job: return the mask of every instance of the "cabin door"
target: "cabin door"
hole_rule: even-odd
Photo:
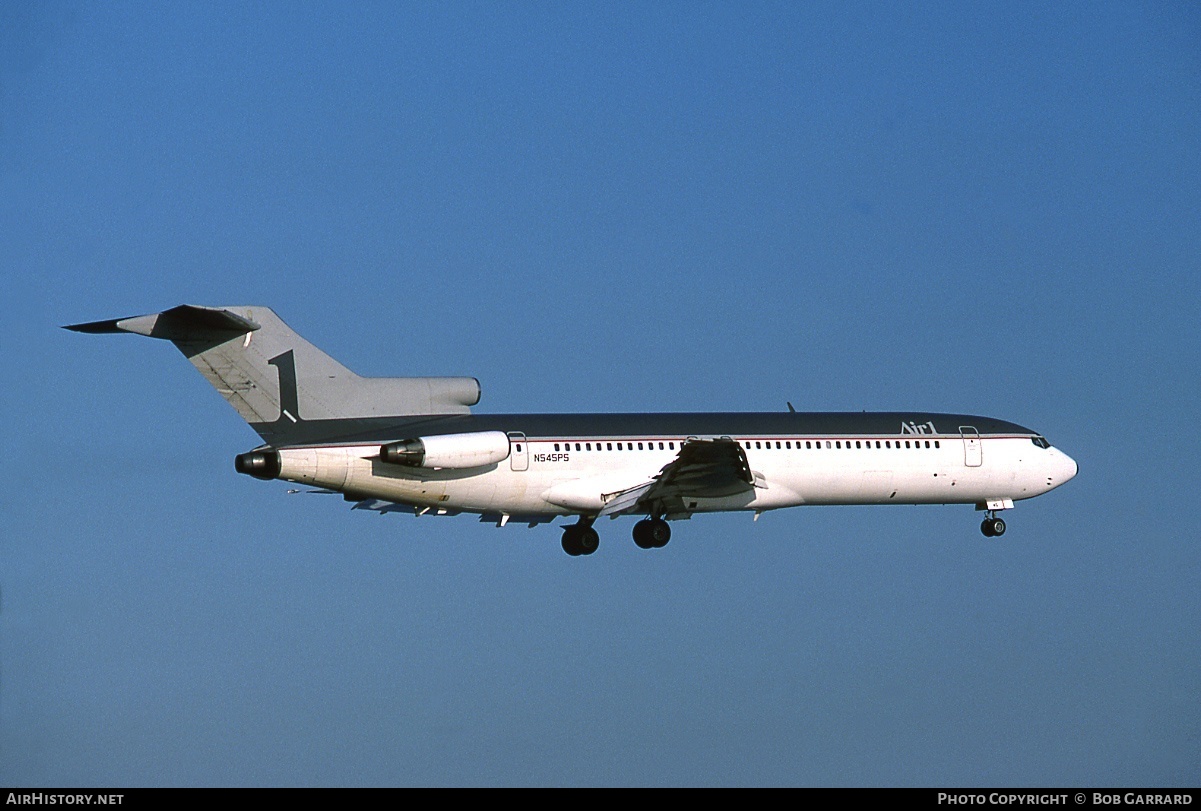
[[[511,469],[514,471],[527,471],[529,462],[527,438],[523,432],[508,432],[508,436],[510,440],[510,451]]]
[[[969,467],[977,467],[982,465],[982,450],[981,441],[977,429],[972,426],[961,426],[960,429],[964,444],[965,456],[965,465]]]

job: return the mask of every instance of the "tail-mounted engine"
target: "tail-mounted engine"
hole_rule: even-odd
[[[264,480],[271,480],[279,477],[281,470],[281,461],[280,454],[276,451],[271,450],[267,451],[254,451],[241,454],[235,457],[235,468],[237,472],[249,475]]]
[[[510,450],[509,437],[502,431],[487,431],[433,436],[408,439],[383,445],[380,449],[379,457],[381,461],[410,467],[462,469],[480,467],[499,463],[508,457]]]

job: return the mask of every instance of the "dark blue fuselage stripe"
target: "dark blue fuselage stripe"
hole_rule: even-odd
[[[295,423],[285,420],[251,425],[267,443],[278,447],[287,445],[381,443],[422,436],[495,430],[522,433],[537,442],[546,437],[581,437],[580,441],[623,441],[662,437],[666,440],[718,436],[759,439],[822,438],[896,439],[959,438],[961,427],[971,427],[982,437],[1011,436],[1033,436],[1037,433],[1008,421],[972,415],[902,412],[775,412],[761,413],[560,414],[542,415],[448,415],[302,421]],[[926,428],[927,432],[914,431],[910,426]]]

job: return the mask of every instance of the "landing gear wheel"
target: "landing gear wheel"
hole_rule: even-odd
[[[662,548],[669,542],[671,535],[670,527],[666,521],[660,518],[651,519],[651,524],[649,534],[652,539],[655,548]]]
[[[578,556],[582,554],[582,550],[579,545],[578,533],[571,528],[564,529],[561,542],[564,552],[571,556]]]
[[[1004,520],[998,517],[990,517],[983,520],[981,527],[982,534],[988,537],[999,537],[1005,533],[1006,527]]]
[[[986,537],[993,537],[992,528],[992,520],[987,518],[983,520],[980,528],[982,533]]]
[[[668,523],[660,518],[647,518],[636,523],[633,529],[633,538],[637,546],[643,549],[661,548],[667,544],[670,539],[671,532]]]
[[[590,526],[580,529],[578,535],[577,548],[580,548],[580,554],[587,555],[593,554],[599,547],[599,535],[597,531]]]
[[[589,525],[576,524],[564,528],[561,544],[563,549],[567,554],[572,556],[589,555],[595,552],[599,546],[599,533]]]

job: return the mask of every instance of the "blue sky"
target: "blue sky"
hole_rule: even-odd
[[[31,785],[1196,785],[1201,775],[1201,562],[1195,517],[1201,228],[1201,13],[1194,4],[541,4],[29,3],[0,4],[0,369],[4,373],[0,637],[0,783]],[[917,409],[989,414],[1036,428],[1081,463],[1077,480],[1010,513],[1004,540],[984,540],[970,507],[825,508],[701,517],[677,526],[668,548],[648,555],[629,540],[630,520],[605,523],[598,555],[568,559],[554,530],[351,512],[338,497],[299,495],[233,473],[232,459],[258,440],[168,343],[65,333],[62,324],[157,311],[183,303],[269,305],[312,342],[364,375],[469,374],[482,380],[481,412],[568,411]]]

